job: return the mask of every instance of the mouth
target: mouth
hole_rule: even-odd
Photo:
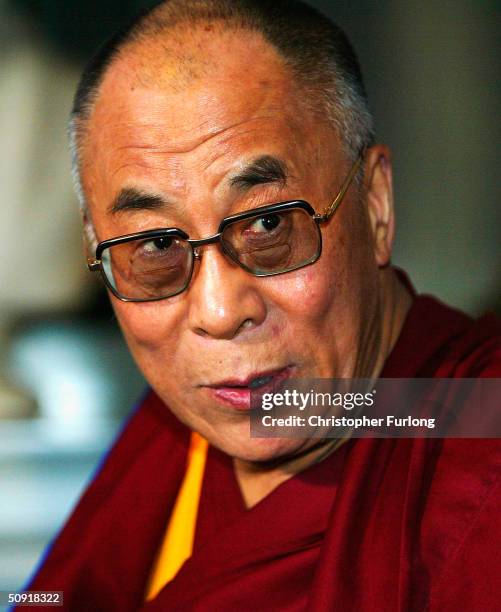
[[[216,384],[204,385],[215,399],[240,411],[248,411],[251,407],[251,391],[258,391],[261,393],[273,391],[277,384],[288,378],[292,375],[292,366],[287,366],[282,368],[255,373],[243,379],[229,379],[217,382]]]

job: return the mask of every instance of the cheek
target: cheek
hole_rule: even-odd
[[[181,309],[175,299],[162,301],[146,303],[128,303],[118,302],[114,304],[114,310],[126,340],[131,350],[138,359],[143,353],[154,352],[160,348],[167,348],[173,352],[180,343],[178,341],[182,328],[181,322],[182,318]]]
[[[302,299],[298,299],[297,304],[300,308],[300,312],[301,316],[307,319],[311,317],[314,318],[323,317],[334,305],[335,301],[335,297],[338,292],[340,280],[331,266],[325,260],[305,270],[303,278],[300,279],[299,288]]]
[[[288,315],[298,320],[317,320],[325,317],[329,311],[337,307],[349,287],[347,269],[347,257],[344,249],[337,249],[335,256],[328,244],[324,244],[322,255],[315,263],[299,270],[270,279],[270,284],[273,288],[273,300]]]
[[[180,386],[190,379],[189,365],[191,361],[191,356],[189,348],[181,336],[183,331],[182,318],[183,308],[167,300],[155,303],[135,304],[122,303],[113,306],[126,341],[137,365],[148,382],[161,397],[174,397],[179,390]],[[176,376],[171,376],[174,371]]]
[[[268,288],[269,306],[268,311],[273,322],[271,329],[273,336],[277,338],[288,336],[290,341],[294,342],[300,338],[306,342],[306,334],[314,330],[316,336],[318,331],[326,322],[330,314],[337,306],[337,296],[339,292],[339,283],[332,270],[320,265],[320,261],[315,264],[306,268],[273,279]]]
[[[364,228],[344,223],[345,230],[341,231],[342,224],[332,232],[325,232],[322,255],[316,263],[295,272],[273,278],[273,302],[284,314],[284,327],[288,327],[294,339],[302,336],[302,341],[306,341],[306,334],[316,341],[319,335],[329,334],[335,329],[337,338],[352,341],[361,329],[368,310],[372,309],[373,295],[377,278],[377,269],[371,256],[370,245],[364,234]],[[346,235],[355,235],[361,238],[356,241],[346,240]],[[358,220],[359,226],[363,222]]]

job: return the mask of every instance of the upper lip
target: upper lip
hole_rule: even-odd
[[[226,379],[213,383],[202,385],[211,388],[234,387],[246,387],[254,380],[261,378],[278,374],[285,370],[289,370],[291,366],[284,366],[275,368],[264,371],[255,372],[243,378],[236,378]]]

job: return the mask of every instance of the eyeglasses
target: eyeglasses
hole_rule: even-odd
[[[322,238],[319,225],[329,220],[338,208],[362,162],[363,151],[350,170],[337,196],[322,214],[317,214],[307,201],[297,200],[268,205],[232,215],[222,220],[215,235],[202,239],[192,239],[182,230],[175,228],[154,229],[101,241],[96,248],[95,258],[88,258],[89,271],[100,271],[103,280],[114,296],[125,302],[143,302],[165,299],[181,293],[188,287],[192,277],[195,259],[201,260],[203,246],[219,242],[224,254],[243,269],[255,276],[261,277],[281,274],[301,268],[317,261],[322,252]]]

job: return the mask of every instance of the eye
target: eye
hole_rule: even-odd
[[[154,265],[158,264],[165,265],[175,265],[185,257],[186,253],[186,246],[183,240],[175,236],[160,236],[160,237],[144,240],[138,240],[131,255],[131,261],[145,265]]]
[[[167,250],[171,247],[173,242],[173,238],[168,236],[162,236],[164,237],[159,237],[152,240],[146,241],[141,244],[141,249],[145,255],[153,255],[158,254]]]
[[[263,216],[257,219],[250,225],[249,230],[256,232],[270,232],[277,228],[281,221],[280,215],[276,214],[271,214]]]

